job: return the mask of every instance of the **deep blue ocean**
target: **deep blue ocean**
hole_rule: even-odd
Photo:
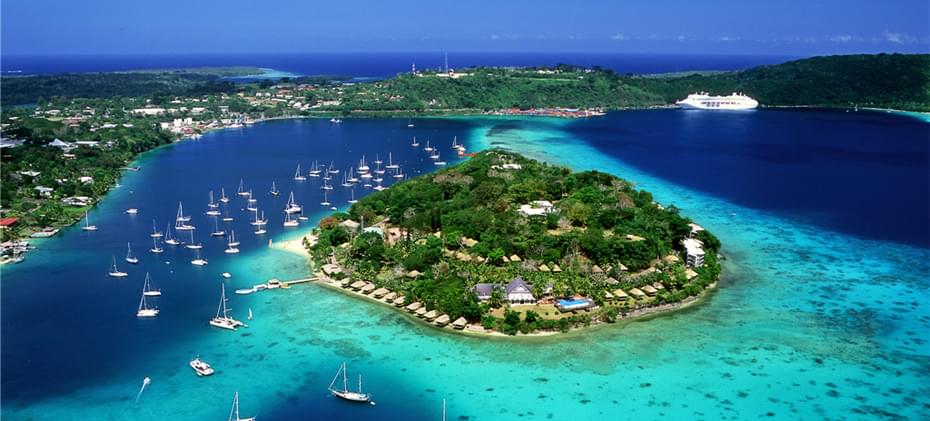
[[[911,117],[884,113],[811,110],[762,110],[740,113],[653,110],[616,112],[592,119],[476,118],[415,119],[411,129],[407,119],[347,119],[337,126],[323,119],[283,120],[212,133],[147,153],[136,162],[143,170],[131,174],[89,215],[101,231],[89,233],[73,227],[40,244],[21,265],[3,266],[0,327],[3,419],[220,419],[227,415],[234,392],[239,390],[243,417],[258,414],[261,419],[439,419],[442,399],[447,401],[450,419],[742,419],[764,417],[787,419],[869,418],[892,414],[916,420],[930,416],[928,357],[930,325],[930,186],[930,124]],[[422,150],[410,147],[412,137],[437,145],[451,165],[453,136],[473,151],[499,146],[559,165],[610,172],[653,192],[658,203],[673,205],[721,237],[726,258],[720,287],[699,305],[674,314],[537,340],[473,338],[449,334],[423,325],[398,312],[311,284],[246,296],[230,295],[230,305],[240,319],[250,307],[256,316],[248,328],[230,333],[206,325],[216,311],[222,271],[232,272],[226,292],[275,278],[294,279],[308,275],[305,258],[268,246],[301,234],[327,214],[317,180],[292,181],[297,163],[306,171],[315,159],[344,168],[392,152],[410,176],[436,169]],[[242,178],[270,220],[266,236],[253,235],[241,197],[233,196],[229,208],[242,253],[226,256],[222,240],[208,237],[213,221],[203,214],[210,190],[232,194]],[[161,230],[174,217],[179,200],[192,217],[209,266],[191,266],[192,251],[169,246],[163,256],[149,253],[152,218]],[[326,387],[344,360],[352,375],[362,374],[377,406],[353,406],[327,396]],[[153,302],[163,311],[156,320],[138,320],[134,315],[146,271],[165,294]],[[281,207],[292,189],[311,220],[296,229],[283,229]],[[198,354],[219,370],[212,378],[196,378],[186,363]],[[116,280],[105,276],[113,255],[131,276]],[[337,180],[329,201],[345,207],[349,192]],[[127,240],[143,261],[136,267],[123,262]],[[273,179],[284,195],[275,199],[267,194]],[[153,383],[137,395],[144,376]],[[139,207],[136,217],[122,213],[128,207]]]
[[[301,75],[336,74],[362,78],[368,77],[377,78],[387,77],[410,70],[413,63],[420,69],[437,69],[445,63],[443,52],[429,53],[411,53],[323,53],[291,54],[186,54],[164,55],[2,55],[2,74],[50,74],[68,72],[90,72],[197,67],[206,66],[256,66]],[[448,65],[453,68],[477,66],[531,66],[565,64],[588,66],[598,66],[618,72],[642,74],[700,70],[737,70],[767,64],[775,64],[799,58],[785,55],[650,54],[628,54],[542,53],[448,53]]]

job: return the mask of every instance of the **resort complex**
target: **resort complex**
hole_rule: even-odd
[[[716,257],[720,244],[710,233],[672,209],[653,203],[651,195],[614,176],[595,172],[574,173],[500,150],[488,150],[454,167],[406,181],[361,199],[345,213],[336,213],[323,219],[307,244],[322,282],[392,305],[434,325],[471,332],[508,334],[561,331],[676,308],[698,296],[715,283],[720,271]]]

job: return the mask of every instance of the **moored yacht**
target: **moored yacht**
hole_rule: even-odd
[[[113,277],[125,277],[129,275],[125,272],[120,271],[117,267],[116,262],[115,256],[114,255],[112,265],[110,271],[108,272],[108,276]]]
[[[162,296],[160,289],[153,289],[151,286],[150,276],[147,271],[146,274],[143,289],[143,296]]]
[[[142,294],[137,312],[137,317],[142,318],[150,318],[155,317],[159,314],[159,310],[156,308],[150,308],[147,303],[145,293]]]
[[[137,264],[139,263],[139,259],[132,254],[131,245],[130,243],[127,243],[127,254],[125,258],[126,262],[130,263],[131,264]]]
[[[156,222],[157,221],[153,220],[153,230],[151,234],[150,233],[150,237],[155,238],[160,238],[164,235],[162,233],[157,231]]]
[[[368,403],[371,399],[371,395],[367,393],[362,393],[362,378],[359,374],[358,391],[352,391],[347,388],[347,384],[346,363],[344,362],[340,367],[328,388],[328,389],[333,395],[348,401],[362,403]],[[339,389],[335,385],[341,373],[342,377],[343,388]]]
[[[204,266],[208,264],[207,260],[202,258],[199,250],[198,248],[196,258],[191,261],[191,264],[198,266]]]
[[[209,324],[215,327],[230,330],[235,330],[241,326],[245,326],[245,324],[235,319],[230,316],[231,309],[228,308],[226,304],[227,300],[225,296],[225,285],[221,283],[221,294],[220,301],[217,312],[215,317],[209,321]]]
[[[208,376],[213,375],[215,371],[209,364],[202,360],[198,357],[190,361],[189,365],[195,372],[199,376]]]
[[[152,238],[153,242],[153,247],[149,250],[153,253],[163,253],[163,248],[159,247],[157,242],[157,238]]]
[[[301,174],[300,170],[300,166],[298,163],[293,179],[296,181],[305,181],[306,177]]]
[[[99,228],[95,225],[90,224],[89,219],[89,215],[87,211],[85,211],[85,223],[83,227],[81,229],[84,231],[95,231]]]

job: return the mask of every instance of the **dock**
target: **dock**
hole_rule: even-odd
[[[289,286],[316,281],[318,279],[315,277],[310,277],[306,278],[288,281],[282,281],[281,284]]]

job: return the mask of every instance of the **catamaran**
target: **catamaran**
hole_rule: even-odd
[[[430,159],[437,160],[439,159],[440,155],[439,149],[437,148],[433,149],[434,153],[429,154]]]
[[[159,310],[156,308],[149,308],[146,301],[146,296],[143,290],[143,294],[141,296],[140,303],[137,312],[137,317],[142,318],[148,318],[155,317],[159,314]]]
[[[269,193],[273,196],[278,196],[280,195],[280,191],[277,189],[274,181],[272,181],[272,185],[271,189]]]
[[[265,224],[267,224],[267,221],[264,216],[264,211],[262,211],[262,215],[260,220],[256,219],[257,224],[258,228],[255,232],[256,235],[261,235],[266,233],[267,232],[265,229]]]
[[[244,418],[240,418],[239,405],[238,390],[235,394],[233,405],[229,416],[227,421],[255,421],[255,417]]]
[[[229,315],[231,311],[226,304],[227,300],[225,294],[225,285],[221,283],[221,295],[216,316],[208,322],[209,324],[216,327],[235,331],[240,326],[245,326],[245,324],[233,318]]]
[[[297,204],[295,200],[293,190],[289,196],[288,201],[284,210],[284,212],[288,214],[300,212],[302,210],[301,206]]]
[[[300,171],[300,165],[298,164],[296,169],[295,174],[293,178],[296,181],[305,181],[306,179],[306,177],[301,174]]]
[[[221,188],[221,198],[218,200],[223,203],[227,203],[229,202],[229,198],[225,196],[225,189],[223,188]]]
[[[400,165],[393,163],[392,157],[392,154],[393,153],[389,152],[389,157],[388,164],[384,167],[387,169],[398,169]]]
[[[215,229],[210,235],[214,237],[222,237],[226,235],[226,234],[225,230],[222,230],[218,228],[218,220],[214,219],[215,225]]]
[[[299,226],[299,221],[295,219],[291,219],[291,213],[285,213],[285,219],[283,225],[285,227],[295,227]]]
[[[202,244],[200,243],[195,243],[194,240],[194,235],[193,230],[190,230],[190,235],[191,239],[190,243],[186,244],[185,247],[189,249],[193,249],[198,250],[202,248]]]
[[[199,376],[208,376],[213,375],[215,371],[209,364],[202,360],[198,356],[190,362],[190,366],[195,372]]]
[[[87,211],[85,211],[85,223],[83,227],[82,226],[82,230],[87,231],[95,231],[98,229],[96,225],[91,225],[89,222],[89,215]]]
[[[175,238],[171,236],[170,225],[170,223],[166,228],[166,233],[164,243],[166,244],[173,245],[177,245],[181,244],[181,242]]]
[[[332,204],[328,201],[327,196],[327,192],[325,189],[323,192],[324,197],[322,202],[320,203],[322,207],[323,206],[329,206]]]
[[[198,266],[204,266],[208,264],[207,260],[202,258],[200,252],[199,248],[197,251],[197,255],[196,259],[192,260],[191,264]]]
[[[153,231],[151,235],[150,233],[150,237],[155,238],[160,238],[164,235],[162,233],[157,231],[156,224],[156,222],[153,218]]]
[[[150,282],[150,276],[147,271],[145,278],[143,289],[143,296],[162,296],[160,289],[152,289]]]
[[[346,363],[344,361],[339,370],[327,389],[334,395],[345,400],[353,402],[366,403],[370,402],[371,398],[370,394],[362,392],[362,378],[359,374],[358,391],[352,391],[348,390],[347,385]],[[343,387],[341,390],[334,387],[341,373],[343,380]]]
[[[152,238],[153,243],[153,247],[149,250],[153,253],[163,253],[163,248],[159,247],[157,242],[157,238]]]
[[[420,145],[418,141],[417,142],[415,135],[411,144],[412,147],[418,147]]]
[[[126,262],[127,262],[131,264],[138,264],[140,260],[136,257],[132,255],[131,247],[131,243],[127,243],[127,254],[125,258]]]
[[[113,277],[125,277],[129,275],[125,272],[120,271],[117,267],[116,262],[115,256],[113,256],[113,263],[109,272],[108,271],[108,276]]]
[[[319,168],[318,161],[315,160],[308,174],[311,177],[320,177],[321,170]]]

